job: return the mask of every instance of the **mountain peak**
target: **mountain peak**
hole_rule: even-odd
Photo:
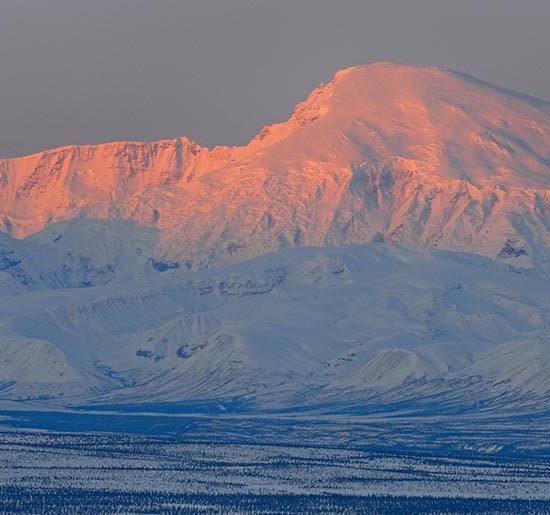
[[[296,106],[289,120],[281,123],[265,127],[254,139],[249,147],[255,150],[266,147],[286,139],[296,130],[310,125],[333,112],[339,119],[329,118],[333,128],[340,129],[344,118],[353,119],[363,110],[371,105],[370,99],[378,97],[380,93],[386,93],[382,103],[398,101],[412,95],[411,84],[426,84],[430,81],[449,73],[440,68],[425,68],[389,62],[382,62],[363,65],[357,65],[338,71],[329,83],[322,83],[311,92],[305,100]]]
[[[288,122],[265,128],[250,146],[255,150],[277,144],[279,159],[289,156],[323,161],[330,159],[342,165],[366,160],[398,160],[408,168],[429,170],[435,176],[467,181],[476,186],[486,184],[531,187],[550,187],[549,156],[545,134],[550,132],[550,111],[544,102],[484,82],[464,74],[437,67],[421,67],[384,62],[355,66],[339,71],[330,82],[320,85],[296,108]]]
[[[545,104],[444,68],[427,68],[391,63],[376,63],[342,69],[332,80],[315,88],[286,121],[263,129],[247,146],[205,148],[185,138],[148,143],[121,142],[94,146],[66,147],[16,159],[0,160],[0,227],[17,237],[27,236],[54,222],[84,214],[93,218],[122,218],[159,230],[160,252],[172,263],[185,256],[185,261],[207,265],[220,259],[235,261],[288,246],[362,243],[375,239],[441,247],[524,261],[535,259],[533,248],[550,244],[550,111]]]
[[[335,74],[334,79],[339,80],[347,76],[355,76],[366,73],[383,73],[383,72],[395,74],[410,74],[435,73],[449,73],[449,71],[442,67],[420,66],[391,61],[381,61],[364,64],[360,64],[341,69]]]

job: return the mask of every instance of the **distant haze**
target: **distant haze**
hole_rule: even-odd
[[[337,70],[355,64],[389,60],[419,65],[438,65],[467,72],[487,81],[550,100],[549,34],[550,6],[549,0],[383,0],[156,0],[0,0],[0,157],[16,156],[61,145],[119,140],[149,140],[186,135],[204,145],[244,144],[265,125],[287,118],[294,105],[308,94],[318,83],[329,80]]]

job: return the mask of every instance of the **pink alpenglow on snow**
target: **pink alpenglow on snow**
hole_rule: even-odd
[[[162,253],[176,260],[184,256],[192,263],[220,263],[245,259],[288,246],[321,246],[369,242],[373,239],[478,253],[493,257],[513,257],[523,264],[547,262],[540,249],[550,244],[550,104],[444,69],[381,63],[340,70],[330,82],[315,89],[286,122],[266,127],[247,146],[206,148],[185,138],[146,143],[126,142],[60,148],[20,158],[0,160],[0,223],[3,230],[18,238],[31,235],[52,222],[78,217],[127,219],[159,230]]]

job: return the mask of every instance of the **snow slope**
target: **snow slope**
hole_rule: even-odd
[[[113,405],[161,405],[167,403],[236,407],[243,409],[285,409],[296,408],[375,411],[472,410],[544,411],[550,390],[549,344],[550,340],[550,284],[540,272],[517,269],[480,256],[378,243],[351,247],[290,249],[235,265],[177,276],[123,282],[94,287],[36,291],[0,299],[0,368],[4,379],[0,396],[4,401],[20,401],[34,406]]]
[[[550,283],[550,105],[452,71],[380,63],[343,70],[298,105],[288,121],[266,128],[245,147],[206,149],[185,138],[148,143],[123,142],[56,149],[0,163],[0,402],[30,407],[145,405],[221,406],[225,409],[313,409],[329,411],[456,412],[487,410],[514,413],[547,411],[550,384],[549,357]]]
[[[420,68],[384,62],[342,70],[330,82],[315,89],[286,122],[263,129],[246,147],[206,149],[185,138],[148,143],[120,142],[94,146],[66,147],[15,159],[0,160],[0,221],[6,233],[18,238],[34,234],[55,221],[68,220],[80,215],[90,218],[128,220],[159,231],[153,251],[155,259],[196,268],[238,261],[287,247],[341,245],[380,240],[477,253],[523,266],[549,268],[550,104],[494,86],[462,74],[437,68]]]

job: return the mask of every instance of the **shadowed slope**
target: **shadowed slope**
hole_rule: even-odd
[[[363,406],[368,411],[400,411],[431,412],[494,410],[512,413],[545,411],[550,385],[548,358],[549,324],[548,281],[535,271],[522,273],[479,256],[380,244],[325,249],[291,249],[227,267],[189,274],[186,280],[158,279],[155,283],[129,282],[91,288],[42,291],[0,299],[0,367],[5,379],[0,385],[0,402],[33,399],[36,406],[165,404],[227,406],[252,409],[312,408],[347,411]]]

